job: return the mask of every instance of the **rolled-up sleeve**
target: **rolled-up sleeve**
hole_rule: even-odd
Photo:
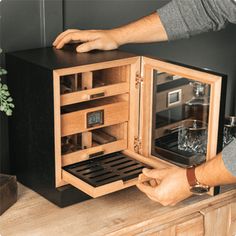
[[[194,35],[205,32],[212,31],[216,31],[221,29],[225,27],[228,22],[236,23],[236,0],[173,0],[161,8],[157,10],[157,12],[165,29],[168,36],[168,40],[174,40],[184,38],[188,38]]]
[[[225,167],[230,171],[233,176],[236,176],[236,139],[234,139],[229,145],[224,148],[222,152],[222,156],[224,163]]]

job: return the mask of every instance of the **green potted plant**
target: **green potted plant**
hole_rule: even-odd
[[[1,76],[3,76],[7,74],[7,71],[4,69],[0,67],[0,111],[5,112],[7,116],[11,116],[12,114],[12,110],[14,107],[13,100],[8,90],[8,86],[5,84],[1,82]],[[0,48],[0,53],[1,55],[2,51]]]
[[[17,177],[8,175],[2,174],[0,172],[0,216],[4,212],[12,205],[16,202],[17,198],[17,185],[16,178]],[[13,100],[8,90],[8,86],[2,82],[1,77],[6,75],[7,71],[1,67],[0,68],[0,112],[4,112],[7,116],[11,116],[12,115],[12,111],[14,107]],[[2,51],[0,48],[0,53],[1,55]]]

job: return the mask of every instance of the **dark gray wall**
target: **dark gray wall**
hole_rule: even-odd
[[[89,29],[101,29],[115,27],[137,19],[154,11],[169,1],[167,0],[63,0],[3,0],[0,3],[0,14],[1,18],[0,27],[0,45],[5,51],[12,51],[30,48],[40,47],[50,45],[56,35],[64,29],[72,28]],[[229,82],[227,94],[227,114],[235,114],[236,110],[236,74],[236,62],[235,58],[236,52],[236,25],[229,25],[226,29],[220,32],[208,33],[195,37],[189,40],[182,40],[174,42],[154,44],[131,45],[123,46],[121,49],[143,55],[153,55],[158,57],[172,60],[200,67],[212,69],[229,75]],[[8,155],[7,130],[7,118],[0,113],[0,172],[8,172],[9,168]]]
[[[57,34],[63,30],[63,19],[62,15],[63,11],[63,5],[62,0],[2,0],[0,3],[0,46],[5,52],[33,48],[43,47],[51,44],[52,40],[56,37]],[[7,118],[4,114],[0,113],[0,172],[9,172],[8,149],[8,137]],[[4,66],[4,57],[1,57],[1,66]]]

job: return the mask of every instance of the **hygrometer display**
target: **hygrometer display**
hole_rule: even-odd
[[[103,125],[104,123],[104,110],[98,110],[100,111],[96,111],[87,113],[87,128],[90,128],[96,126]]]

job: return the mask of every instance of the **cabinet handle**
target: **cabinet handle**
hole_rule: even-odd
[[[103,97],[105,96],[105,92],[102,92],[100,93],[89,95],[89,99],[93,99]]]
[[[100,151],[95,153],[89,154],[89,158],[91,158],[99,156],[104,154],[104,150]]]

